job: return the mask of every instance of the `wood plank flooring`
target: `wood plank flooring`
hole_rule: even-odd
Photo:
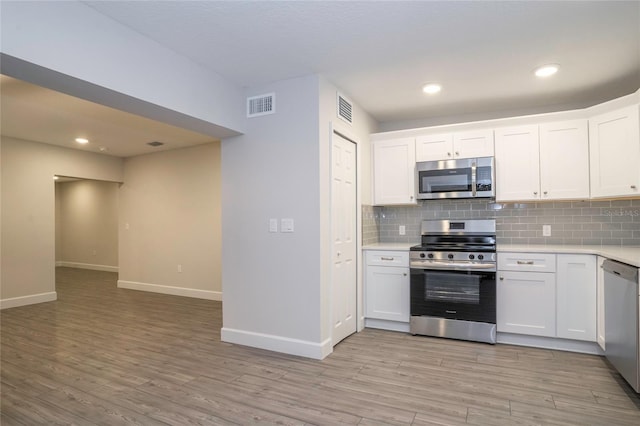
[[[116,288],[116,274],[67,268],[57,268],[58,301],[4,310],[1,314],[1,406],[0,421],[3,426],[49,424],[227,425],[233,424],[326,425],[349,424],[356,425],[640,425],[640,399],[602,357],[504,345],[491,345],[423,337],[369,329],[347,338],[322,362],[224,343],[220,341],[222,303],[121,289]]]

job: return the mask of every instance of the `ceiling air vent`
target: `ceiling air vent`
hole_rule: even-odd
[[[153,142],[148,142],[147,145],[154,147],[158,147],[164,145],[164,143],[157,141],[151,141]]]
[[[338,117],[350,124],[352,124],[353,120],[353,115],[352,117],[353,110],[353,106],[350,100],[349,100],[341,94],[337,92],[337,113]]]
[[[275,93],[271,93],[247,98],[247,116],[248,118],[275,113]]]

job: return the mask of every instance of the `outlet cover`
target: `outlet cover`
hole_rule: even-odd
[[[549,225],[543,225],[543,236],[547,237],[550,236],[551,236],[551,226]]]
[[[399,235],[404,235],[406,234],[406,230],[405,225],[400,225],[399,228]]]
[[[272,233],[277,233],[278,231],[278,219],[276,218],[270,218],[269,221],[269,232]]]

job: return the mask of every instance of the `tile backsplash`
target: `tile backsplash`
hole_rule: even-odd
[[[420,242],[420,221],[430,219],[465,219],[469,218],[486,219],[496,218],[498,243],[513,244],[552,244],[640,246],[640,200],[585,201],[512,203],[502,203],[485,199],[463,200],[433,200],[420,202],[417,206],[386,206],[382,207],[362,206],[363,244],[369,244],[377,242]],[[546,237],[541,234],[543,225],[551,225],[551,236]],[[399,225],[406,226],[406,236],[399,235]]]

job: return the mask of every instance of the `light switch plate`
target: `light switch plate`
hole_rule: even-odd
[[[290,233],[294,232],[294,220],[291,218],[282,218],[281,221],[281,232],[284,233]]]
[[[551,236],[551,226],[549,225],[543,225],[543,236]]]
[[[278,231],[278,222],[277,218],[270,218],[269,221],[269,232],[273,233],[277,233]]]

